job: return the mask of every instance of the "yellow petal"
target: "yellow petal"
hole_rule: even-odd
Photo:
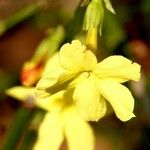
[[[95,77],[91,75],[87,78],[86,78],[80,83],[76,86],[74,93],[73,98],[77,106],[77,109],[79,113],[85,120],[90,121],[96,121],[98,120],[105,115],[106,109],[106,104],[104,100],[100,94],[99,88],[97,82],[98,81],[94,78]]]
[[[42,77],[37,84],[37,88],[40,89],[47,89],[45,88],[50,87],[54,85],[57,81],[60,76],[60,75],[64,73],[64,69],[61,66],[59,62],[59,56],[57,52],[53,57],[49,59],[47,63],[45,68],[44,69],[44,73],[43,71]]]
[[[24,101],[31,99],[35,100],[33,99],[35,99],[34,91],[35,93],[35,88],[31,87],[19,86],[15,86],[17,87],[13,87],[7,90],[6,89],[6,94],[14,98],[19,100]]]
[[[79,40],[75,40],[70,44],[68,43],[63,45],[60,50],[60,62],[63,67],[68,70],[73,70],[77,71],[79,70],[83,60],[84,54],[83,56],[85,49],[86,51],[86,47],[84,45],[83,46]]]
[[[47,111],[54,111],[52,112],[57,111],[61,111],[65,104],[66,104],[64,98],[65,91],[59,91],[59,92],[51,96],[44,98],[36,98],[35,103],[36,101],[36,105],[41,108],[46,110]]]
[[[68,149],[71,150],[94,150],[94,137],[92,129],[87,122],[86,122],[79,117],[76,111],[75,107],[68,107],[65,111],[64,115],[65,121],[64,131],[68,146]]]
[[[66,72],[62,73],[58,78],[54,78],[57,76],[51,77],[50,78],[51,74],[45,74],[39,81],[36,86],[36,97],[39,98],[45,98],[54,94],[60,91],[61,90],[65,90],[67,87],[69,83],[76,74],[72,74],[70,72]]]
[[[105,59],[101,62],[97,64],[97,68],[93,71],[97,76],[103,79],[104,78],[108,78],[113,79],[119,82],[124,82],[128,80],[133,80],[138,81],[140,78],[140,65],[136,63],[133,63],[128,59],[122,56],[111,56]]]
[[[97,64],[97,60],[95,56],[90,50],[86,50],[84,54],[83,66],[82,67],[84,71],[90,71],[94,69],[95,69],[95,68]]]
[[[52,57],[54,58],[49,59],[49,60],[46,66],[43,74],[41,79],[39,81],[36,86],[37,90],[37,95],[40,97],[45,97],[51,95],[51,93],[59,91],[60,87],[63,84],[69,80],[71,80],[75,75],[76,77],[76,74],[72,72],[69,72],[63,68],[61,66],[59,62],[59,58],[58,54],[56,54]],[[52,92],[51,90],[52,88]]]
[[[86,80],[84,79],[89,77],[89,73],[88,72],[84,72],[82,73],[77,76],[75,77],[77,78],[75,78],[71,81],[67,87],[68,89],[71,88],[75,88],[77,84],[78,84],[84,80]]]
[[[63,68],[65,68],[67,70],[74,72],[78,72],[83,71],[83,69],[89,70],[93,69],[94,66],[95,68],[96,63],[96,59],[95,55],[91,52],[86,50],[86,47],[84,45],[83,46],[79,40],[75,40],[70,44],[68,43],[62,46],[62,48],[60,50],[60,62]]]
[[[39,81],[36,86],[37,92],[36,91],[37,97],[46,97],[50,95],[46,90],[46,88],[48,88],[56,84],[59,77],[63,72],[63,68],[60,66],[59,61],[59,56],[57,52],[54,56],[53,54],[53,57],[49,59],[47,63],[43,73],[42,76],[42,77]]]
[[[130,91],[124,86],[119,83],[109,80],[100,80],[99,82],[99,86],[101,93],[104,97],[105,99],[109,101],[109,102],[112,106],[118,118],[123,121],[126,121],[130,119],[136,115],[133,114],[134,104],[134,100],[132,95]]]
[[[59,150],[60,146],[61,145],[64,138],[63,131],[63,124],[62,124],[60,115],[56,113],[47,113],[43,121],[40,126],[38,134],[38,138],[33,148],[33,150]]]
[[[49,58],[44,69],[42,77],[45,73],[47,74],[49,72],[53,72],[56,71],[54,72],[58,71],[58,74],[60,70],[63,69],[60,64],[59,61],[59,56],[58,52],[56,53],[51,57]]]
[[[49,87],[53,86],[55,83],[56,85],[56,83],[58,79],[57,77],[52,74],[54,73],[49,73],[51,74],[44,74],[46,75],[42,77],[39,81],[36,86],[36,88],[40,90],[44,90]]]

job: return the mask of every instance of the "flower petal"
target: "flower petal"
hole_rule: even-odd
[[[70,44],[68,43],[62,46],[60,50],[60,62],[63,68],[65,68],[65,69],[70,71],[77,72],[83,71],[83,69],[87,69],[89,70],[94,67],[95,67],[97,59],[96,61],[96,59],[95,55],[91,52],[86,50],[86,47],[84,45],[83,46],[79,40],[75,40]]]
[[[123,121],[126,121],[130,119],[136,115],[133,114],[134,104],[134,100],[130,91],[124,86],[119,83],[109,80],[100,80],[99,83],[99,87],[102,95],[103,95],[105,99],[109,101],[109,102],[112,106],[118,118]]]
[[[57,111],[61,111],[65,104],[66,104],[64,98],[65,90],[61,91],[60,91],[53,95],[45,98],[36,98],[35,103],[36,101],[36,105],[43,109],[45,109],[47,111],[52,111],[50,112],[54,111],[52,112]]]
[[[52,86],[56,83],[57,83],[58,80],[61,75],[62,74],[64,73],[64,69],[61,66],[59,62],[59,56],[57,52],[53,57],[49,59],[47,63],[45,68],[44,69],[44,73],[43,71],[42,77],[37,84],[37,89],[45,89]]]
[[[95,68],[97,64],[97,60],[95,56],[90,50],[86,50],[84,56],[83,64],[82,69],[83,67],[84,71],[90,71],[94,69],[95,69]]]
[[[69,83],[69,81],[71,81],[74,77],[77,74],[72,74],[69,72],[66,72],[62,73],[58,78],[54,78],[57,76],[52,77],[50,74],[45,74],[45,76],[39,80],[39,81],[36,86],[36,97],[39,98],[45,98],[54,94],[60,91],[61,90],[65,90],[67,87]]]
[[[42,98],[50,96],[50,93],[45,90],[50,87],[51,87],[56,84],[61,74],[63,73],[64,69],[60,66],[59,61],[59,56],[57,52],[54,56],[49,59],[47,63],[43,73],[42,76],[42,77],[39,81],[36,86],[37,92],[36,90],[36,95],[38,98]]]
[[[100,95],[99,88],[97,82],[97,81],[94,76],[90,75],[90,77],[86,78],[80,83],[76,86],[73,96],[73,98],[77,106],[79,113],[85,120],[90,121],[96,121],[98,120],[105,115],[106,109],[106,104],[104,100]]]
[[[119,82],[124,82],[129,80],[133,80],[138,81],[140,78],[140,65],[136,63],[133,63],[128,59],[122,56],[111,56],[101,61],[103,62],[98,63],[97,67],[93,72],[99,77],[103,79],[106,78],[110,78],[115,80]]]
[[[45,90],[47,88],[52,86],[56,84],[59,77],[56,77],[58,76],[52,73],[49,74],[45,74],[39,81],[36,86],[37,89],[40,90]]]
[[[84,45],[83,46],[79,40],[75,40],[70,44],[68,43],[63,45],[60,50],[60,62],[63,67],[68,70],[74,70],[78,72],[78,70],[79,70],[83,60],[84,54],[84,50],[85,52],[86,48]]]
[[[56,53],[51,57],[49,58],[44,69],[43,74],[43,75],[48,73],[51,72],[55,72],[53,71],[57,72],[58,70],[58,72],[63,69],[60,64],[59,59],[59,53],[58,52]]]
[[[58,54],[55,54],[48,62],[46,66],[43,74],[42,77],[37,84],[36,87],[37,90],[36,95],[38,98],[42,98],[50,96],[52,93],[56,93],[58,91],[59,91],[59,87],[67,81],[74,77],[77,74],[74,74],[70,72],[68,72],[62,68],[59,62],[59,58]],[[54,88],[55,88],[55,92],[54,92]],[[58,87],[58,90],[57,89]]]
[[[16,99],[23,101],[25,101],[32,98],[34,101],[35,97],[34,92],[35,92],[35,88],[33,87],[29,87],[19,86],[15,86],[17,87],[13,87],[7,90],[6,89],[6,94]]]
[[[51,59],[50,58],[46,66],[43,74],[41,79],[39,81],[36,86],[37,90],[37,97],[41,97],[40,98],[49,96],[53,93],[55,93],[61,89],[63,88],[68,84],[67,81],[72,80],[75,76],[79,75],[74,72],[65,70],[66,69],[62,68],[59,62],[59,57],[57,52]]]
[[[67,87],[68,89],[75,88],[77,85],[78,84],[84,80],[86,80],[84,79],[89,77],[89,73],[88,72],[84,72],[82,73],[77,76],[75,77],[77,78],[75,78],[71,81]]]
[[[58,150],[61,145],[64,138],[63,131],[63,124],[62,124],[60,115],[56,113],[47,113],[42,123],[41,124],[39,129],[39,133],[38,138],[34,146],[33,150],[44,150],[48,149],[53,150]]]
[[[70,150],[94,150],[94,137],[92,129],[87,122],[86,122],[79,117],[77,112],[76,111],[75,107],[69,107],[65,110],[64,115],[65,121],[64,132],[67,140],[68,148]]]

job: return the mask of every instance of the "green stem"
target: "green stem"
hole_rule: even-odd
[[[28,150],[32,149],[33,143],[35,142],[37,135],[36,130],[32,129],[33,130],[30,129],[27,133],[25,138],[22,144],[21,145],[21,150]]]
[[[45,114],[46,113],[38,109],[37,110],[33,112],[32,118],[29,125],[27,130],[25,132],[24,130],[24,135],[21,142],[20,141],[20,145],[19,145],[18,149],[23,150],[31,150],[35,141],[36,141],[37,137],[37,131],[39,126],[42,121]]]
[[[0,21],[0,35],[4,34],[7,30],[19,23],[29,17],[34,14],[39,10],[39,6],[35,4],[36,5],[31,5],[24,8],[17,12],[13,15],[9,17],[5,20],[4,21]]]
[[[20,108],[16,113],[15,118],[14,117],[12,124],[11,122],[10,128],[7,133],[3,147],[3,150],[12,150],[16,149],[16,147],[22,135],[24,130],[27,126],[32,115],[32,111],[30,110],[28,110],[24,108]]]

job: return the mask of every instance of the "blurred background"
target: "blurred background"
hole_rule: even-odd
[[[34,142],[37,136],[37,129],[44,112],[39,109],[34,107],[29,103],[23,103],[6,95],[5,90],[11,87],[21,84],[20,79],[20,72],[23,64],[31,58],[39,44],[46,35],[47,29],[52,29],[61,24],[65,30],[65,37],[62,43],[71,41],[73,38],[82,33],[82,25],[86,6],[80,7],[81,0],[19,0],[0,0],[0,149],[5,150],[31,150]],[[138,83],[132,82],[127,84],[131,90],[135,98],[135,110],[134,110],[136,117],[125,123],[118,120],[114,114],[107,116],[99,121],[98,123],[91,123],[94,129],[96,136],[96,150],[150,150],[150,0],[111,0],[113,6],[116,12],[116,16],[105,10],[105,14],[102,31],[102,35],[99,39],[99,48],[101,57],[104,58],[109,55],[120,54],[140,64],[142,68],[142,75],[141,79]],[[66,150],[66,144],[64,143],[61,149]]]

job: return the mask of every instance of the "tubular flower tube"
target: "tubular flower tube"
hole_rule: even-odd
[[[36,99],[34,93],[36,88],[32,87],[28,87],[18,86],[19,87],[14,87],[7,90],[6,92],[8,95],[13,97],[24,102],[32,98],[34,104],[39,107],[45,110],[46,114],[39,128],[38,133],[38,138],[33,148],[35,150],[47,149],[54,150],[58,150],[60,147],[65,137],[66,139],[69,150],[84,150],[82,149],[90,150],[94,150],[94,135],[92,129],[89,124],[85,121],[78,115],[76,107],[72,99],[72,93],[69,89],[68,91],[63,90],[58,92],[52,96],[42,100]]]
[[[36,95],[38,99],[46,99],[64,88],[66,90],[73,89],[73,100],[77,108],[79,114],[87,121],[96,121],[103,117],[107,110],[106,101],[110,103],[113,108],[116,115],[121,121],[126,121],[130,119],[136,115],[133,114],[134,104],[134,99],[130,91],[124,85],[120,84],[130,80],[138,81],[140,78],[140,65],[136,63],[133,63],[128,59],[122,56],[118,55],[111,56],[98,63],[95,55],[83,45],[81,43],[79,40],[75,40],[70,44],[68,43],[63,45],[58,53],[55,54],[52,59],[49,60],[43,74],[36,87]]]
[[[89,48],[95,55],[97,48],[97,29],[96,28],[92,28],[88,30],[86,38],[86,47]]]

